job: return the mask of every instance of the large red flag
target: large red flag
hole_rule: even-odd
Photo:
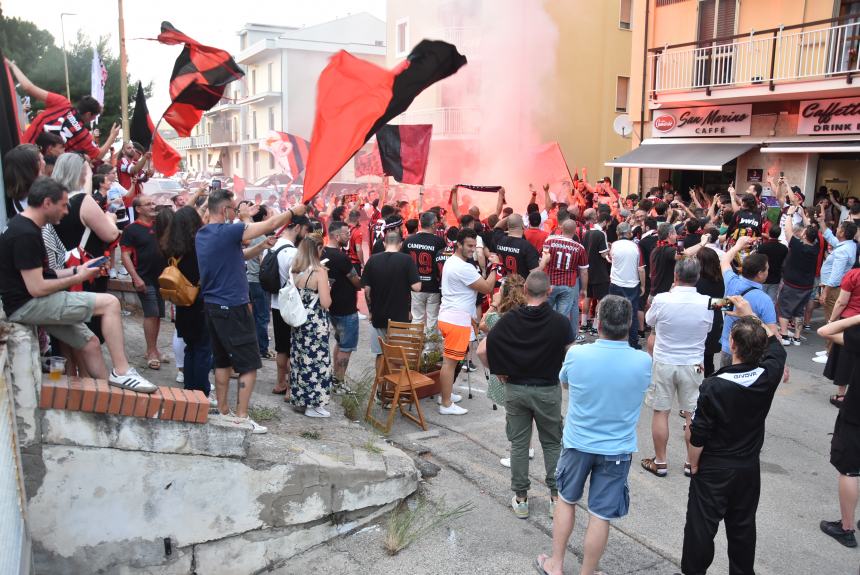
[[[457,52],[456,47],[445,42],[422,40],[412,51],[405,62],[393,70],[386,70],[371,63],[357,58],[344,51],[338,52],[331,60],[320,76],[317,88],[317,108],[304,184],[303,202],[312,199],[370,137],[391,119],[405,111],[419,93],[437,81],[453,74],[466,63],[466,58]]]
[[[563,181],[573,182],[565,159],[558,142],[549,142],[536,149],[533,156],[531,171],[531,177],[532,181],[543,183],[557,183]]]
[[[159,172],[166,176],[170,176],[178,171],[181,158],[178,152],[169,145],[156,130],[149,114],[144,92],[139,82],[136,98],[134,111],[130,124],[130,137],[152,152],[152,165]]]

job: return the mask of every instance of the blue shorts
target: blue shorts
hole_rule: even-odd
[[[357,350],[359,335],[359,327],[358,314],[354,313],[349,315],[341,316],[329,315],[330,321],[334,328],[335,338],[338,344],[339,350],[343,352],[351,352]]]
[[[165,314],[165,303],[162,297],[158,286],[146,284],[146,288],[144,292],[137,292],[141,305],[144,317],[147,318],[163,318]]]
[[[576,504],[582,497],[586,480],[590,477],[588,500],[588,509],[591,514],[601,519],[608,520],[621,518],[629,512],[629,489],[627,480],[631,462],[631,454],[607,455],[592,454],[579,451],[573,448],[564,448],[557,464],[556,479],[559,498],[570,504]]]

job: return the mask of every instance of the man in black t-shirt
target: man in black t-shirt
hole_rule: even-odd
[[[418,323],[424,323],[426,333],[432,333],[436,331],[441,298],[440,287],[441,267],[436,265],[437,260],[446,247],[445,241],[434,233],[437,218],[435,213],[428,211],[421,214],[420,219],[421,230],[417,233],[410,236],[403,242],[402,251],[411,257],[417,267],[421,285],[421,290],[411,294],[411,305],[412,321]]]
[[[800,345],[800,331],[803,323],[797,320],[794,337],[787,333],[789,320],[803,317],[808,302],[812,297],[818,264],[819,246],[818,228],[810,225],[807,217],[803,213],[803,221],[806,226],[798,238],[793,223],[794,213],[799,210],[798,206],[791,206],[785,221],[785,235],[788,240],[787,255],[783,265],[783,285],[777,298],[776,306],[783,343]]]
[[[768,236],[757,249],[757,252],[765,255],[768,259],[768,276],[763,285],[763,291],[769,295],[776,305],[780,282],[782,281],[783,264],[788,253],[788,248],[778,240],[783,230],[778,226],[772,226],[768,232]]]
[[[847,388],[835,425],[831,443],[830,462],[836,469],[839,474],[839,506],[843,514],[838,521],[820,521],[820,529],[846,547],[856,547],[854,512],[858,501],[858,477],[860,477],[860,384],[853,382]],[[843,345],[843,353],[860,356],[860,314],[829,323],[819,329],[818,334],[833,343]]]
[[[378,364],[382,351],[378,341],[378,337],[386,338],[387,334],[388,321],[410,322],[411,293],[420,291],[421,283],[417,267],[409,256],[401,252],[402,240],[398,229],[392,229],[385,232],[384,239],[385,252],[372,255],[365,265],[361,280],[368,309],[368,314],[375,332],[371,334],[371,350],[377,357]]]
[[[522,216],[514,214],[505,219],[507,226],[507,235],[499,238],[495,243],[495,250],[504,269],[505,276],[517,274],[526,279],[531,271],[539,269],[540,263],[540,257],[534,246],[523,237],[524,231]]]
[[[650,293],[651,299],[658,294],[670,291],[674,280],[674,271],[677,252],[677,235],[673,225],[662,221],[658,225],[657,234],[658,242],[650,257]]]
[[[157,345],[157,340],[160,327],[160,321],[165,312],[165,305],[159,289],[158,279],[166,266],[166,261],[160,250],[158,239],[153,228],[156,212],[155,200],[150,196],[136,196],[133,202],[136,219],[125,228],[120,240],[122,259],[123,264],[131,276],[132,282],[140,300],[144,318],[143,323],[146,346],[146,359],[150,369],[160,369],[161,355]]]
[[[111,385],[145,393],[153,393],[157,388],[130,367],[124,349],[124,338],[119,300],[111,294],[67,291],[70,287],[92,280],[100,274],[100,266],[80,266],[54,271],[47,266],[47,255],[42,238],[42,227],[48,223],[56,225],[68,212],[68,191],[60,182],[41,176],[31,186],[28,196],[28,208],[11,219],[7,228],[0,237],[0,295],[7,318],[12,322],[44,327],[47,332],[77,351],[91,377],[108,380]],[[108,374],[98,339],[84,324],[94,316],[102,317],[102,330],[114,368]]]
[[[583,306],[582,321],[583,332],[589,328],[589,318],[592,309],[596,310],[598,302],[609,292],[610,272],[608,259],[609,245],[604,229],[611,219],[611,215],[605,212],[601,213],[598,221],[598,212],[590,207],[585,213],[586,222],[591,228],[584,234],[583,243],[588,254],[589,264],[589,271],[586,295]],[[597,332],[596,325],[590,327],[591,334],[595,336]]]
[[[334,354],[335,361],[334,376],[338,385],[342,388],[351,353],[357,349],[359,330],[357,307],[357,291],[361,289],[360,279],[350,259],[344,251],[350,241],[350,227],[342,221],[332,221],[328,228],[328,242],[321,257],[328,260],[327,264],[332,302],[329,308],[329,317],[334,330],[336,343]]]

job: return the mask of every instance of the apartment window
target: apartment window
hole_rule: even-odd
[[[256,111],[252,111],[252,121],[251,119],[252,127],[252,139],[257,139],[257,113]]]
[[[616,112],[627,112],[629,83],[629,77],[619,76],[618,75],[616,85],[616,101],[615,108]]]
[[[268,129],[270,130],[274,130],[275,128],[275,116],[274,107],[269,107],[268,110]]]
[[[255,150],[252,155],[252,179],[256,180],[258,177],[258,172],[259,152]]]
[[[632,13],[632,0],[620,0],[620,4],[619,27],[622,29],[629,30],[631,29]]]
[[[268,87],[268,91],[274,91],[273,82],[273,63],[267,63],[267,73]]]
[[[255,69],[251,71],[251,95],[255,95],[257,93],[256,82],[256,71]]]
[[[235,116],[231,121],[232,142],[239,142],[239,119]]]
[[[240,159],[239,152],[235,152],[234,155],[234,160],[233,171],[234,173],[239,170]]]
[[[396,55],[398,57],[402,57],[407,55],[409,50],[409,18],[404,18],[397,21],[396,28],[396,37],[395,41]]]
[[[274,169],[275,166],[274,155],[270,153],[269,156],[269,162],[268,160],[269,168],[270,170]]]

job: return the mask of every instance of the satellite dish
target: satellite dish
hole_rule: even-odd
[[[613,129],[615,133],[625,138],[633,133],[633,124],[628,114],[622,114],[617,116],[613,123]]]

